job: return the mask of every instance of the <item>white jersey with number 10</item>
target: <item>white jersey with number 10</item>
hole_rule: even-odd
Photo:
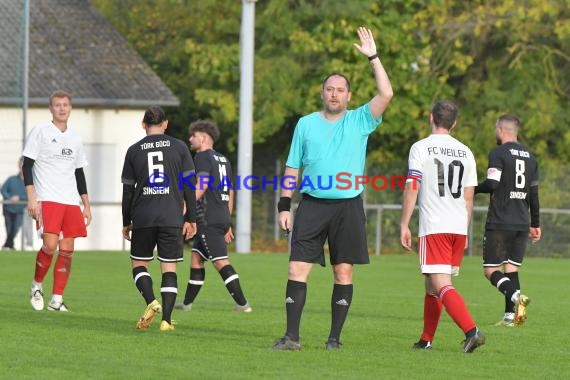
[[[448,134],[433,134],[428,137],[417,142],[410,148],[409,159],[408,183],[415,178],[420,185],[418,198],[419,210],[419,236],[441,233],[450,233],[467,235],[468,220],[464,191],[465,187],[473,187],[477,185],[476,165],[473,154],[469,148]]]

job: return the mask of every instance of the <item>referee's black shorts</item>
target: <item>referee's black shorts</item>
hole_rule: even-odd
[[[521,267],[528,242],[528,231],[494,230],[486,229],[483,241],[483,267],[498,267],[508,263],[517,266]]]
[[[157,248],[157,257],[160,262],[178,262],[183,261],[183,242],[182,227],[149,227],[145,228],[133,229],[131,239],[131,243],[130,258],[134,260],[147,261],[153,260],[154,256],[153,252],[155,247]]]
[[[369,260],[365,227],[366,221],[362,198],[358,196],[350,199],[320,199],[304,194],[296,212],[293,226],[290,261],[297,261],[320,264],[325,267],[324,248],[324,243],[328,240],[330,255],[330,263],[334,265],[343,263],[354,264],[369,264]]]

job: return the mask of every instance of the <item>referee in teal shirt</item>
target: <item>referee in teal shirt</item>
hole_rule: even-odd
[[[307,292],[307,279],[314,263],[325,266],[324,243],[328,240],[334,283],[331,302],[331,328],[325,349],[341,349],[340,334],[351,303],[353,291],[352,278],[353,264],[369,264],[365,225],[365,215],[361,194],[363,187],[355,183],[355,177],[364,174],[366,148],[368,137],[382,121],[382,115],[394,94],[387,74],[378,56],[375,42],[370,29],[359,27],[358,32],[360,44],[354,43],[355,48],[368,59],[373,69],[377,93],[369,102],[354,110],[347,109],[351,96],[350,81],[340,73],[331,73],[323,80],[321,95],[323,110],[302,117],[296,126],[284,174],[285,181],[278,206],[280,228],[286,231],[292,230],[291,249],[285,299],[287,322],[285,335],[273,346],[273,350],[300,350],[300,323]],[[300,188],[302,199],[297,210],[293,227],[290,210],[292,196],[295,188]],[[342,185],[338,183],[338,175],[344,173]],[[346,178],[352,179],[353,184],[347,187]],[[299,177],[301,170],[304,177]]]

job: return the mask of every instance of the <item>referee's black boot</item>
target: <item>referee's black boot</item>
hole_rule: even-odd
[[[325,348],[328,350],[336,350],[341,349],[342,345],[337,339],[329,338],[327,342],[325,344]]]

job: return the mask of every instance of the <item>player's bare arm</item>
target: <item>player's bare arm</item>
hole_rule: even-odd
[[[130,241],[131,239],[132,223],[131,225],[125,226],[122,229],[122,234],[124,239]]]
[[[38,204],[36,200],[34,186],[32,185],[27,185],[29,186],[25,186],[28,199],[27,206],[28,215],[35,220],[38,220],[39,216],[39,211],[40,209]]]
[[[409,223],[415,207],[419,190],[420,184],[413,182],[407,182],[404,192],[403,197],[402,215],[400,225],[400,238],[401,244],[405,250],[412,251],[412,241],[411,232],[409,227]]]
[[[89,198],[87,194],[83,194],[82,193],[81,198],[83,205],[83,211],[82,213],[85,221],[85,225],[88,226],[90,225],[92,218],[92,217]]]
[[[183,235],[186,241],[194,237],[197,231],[196,223],[184,222],[183,229]]]

